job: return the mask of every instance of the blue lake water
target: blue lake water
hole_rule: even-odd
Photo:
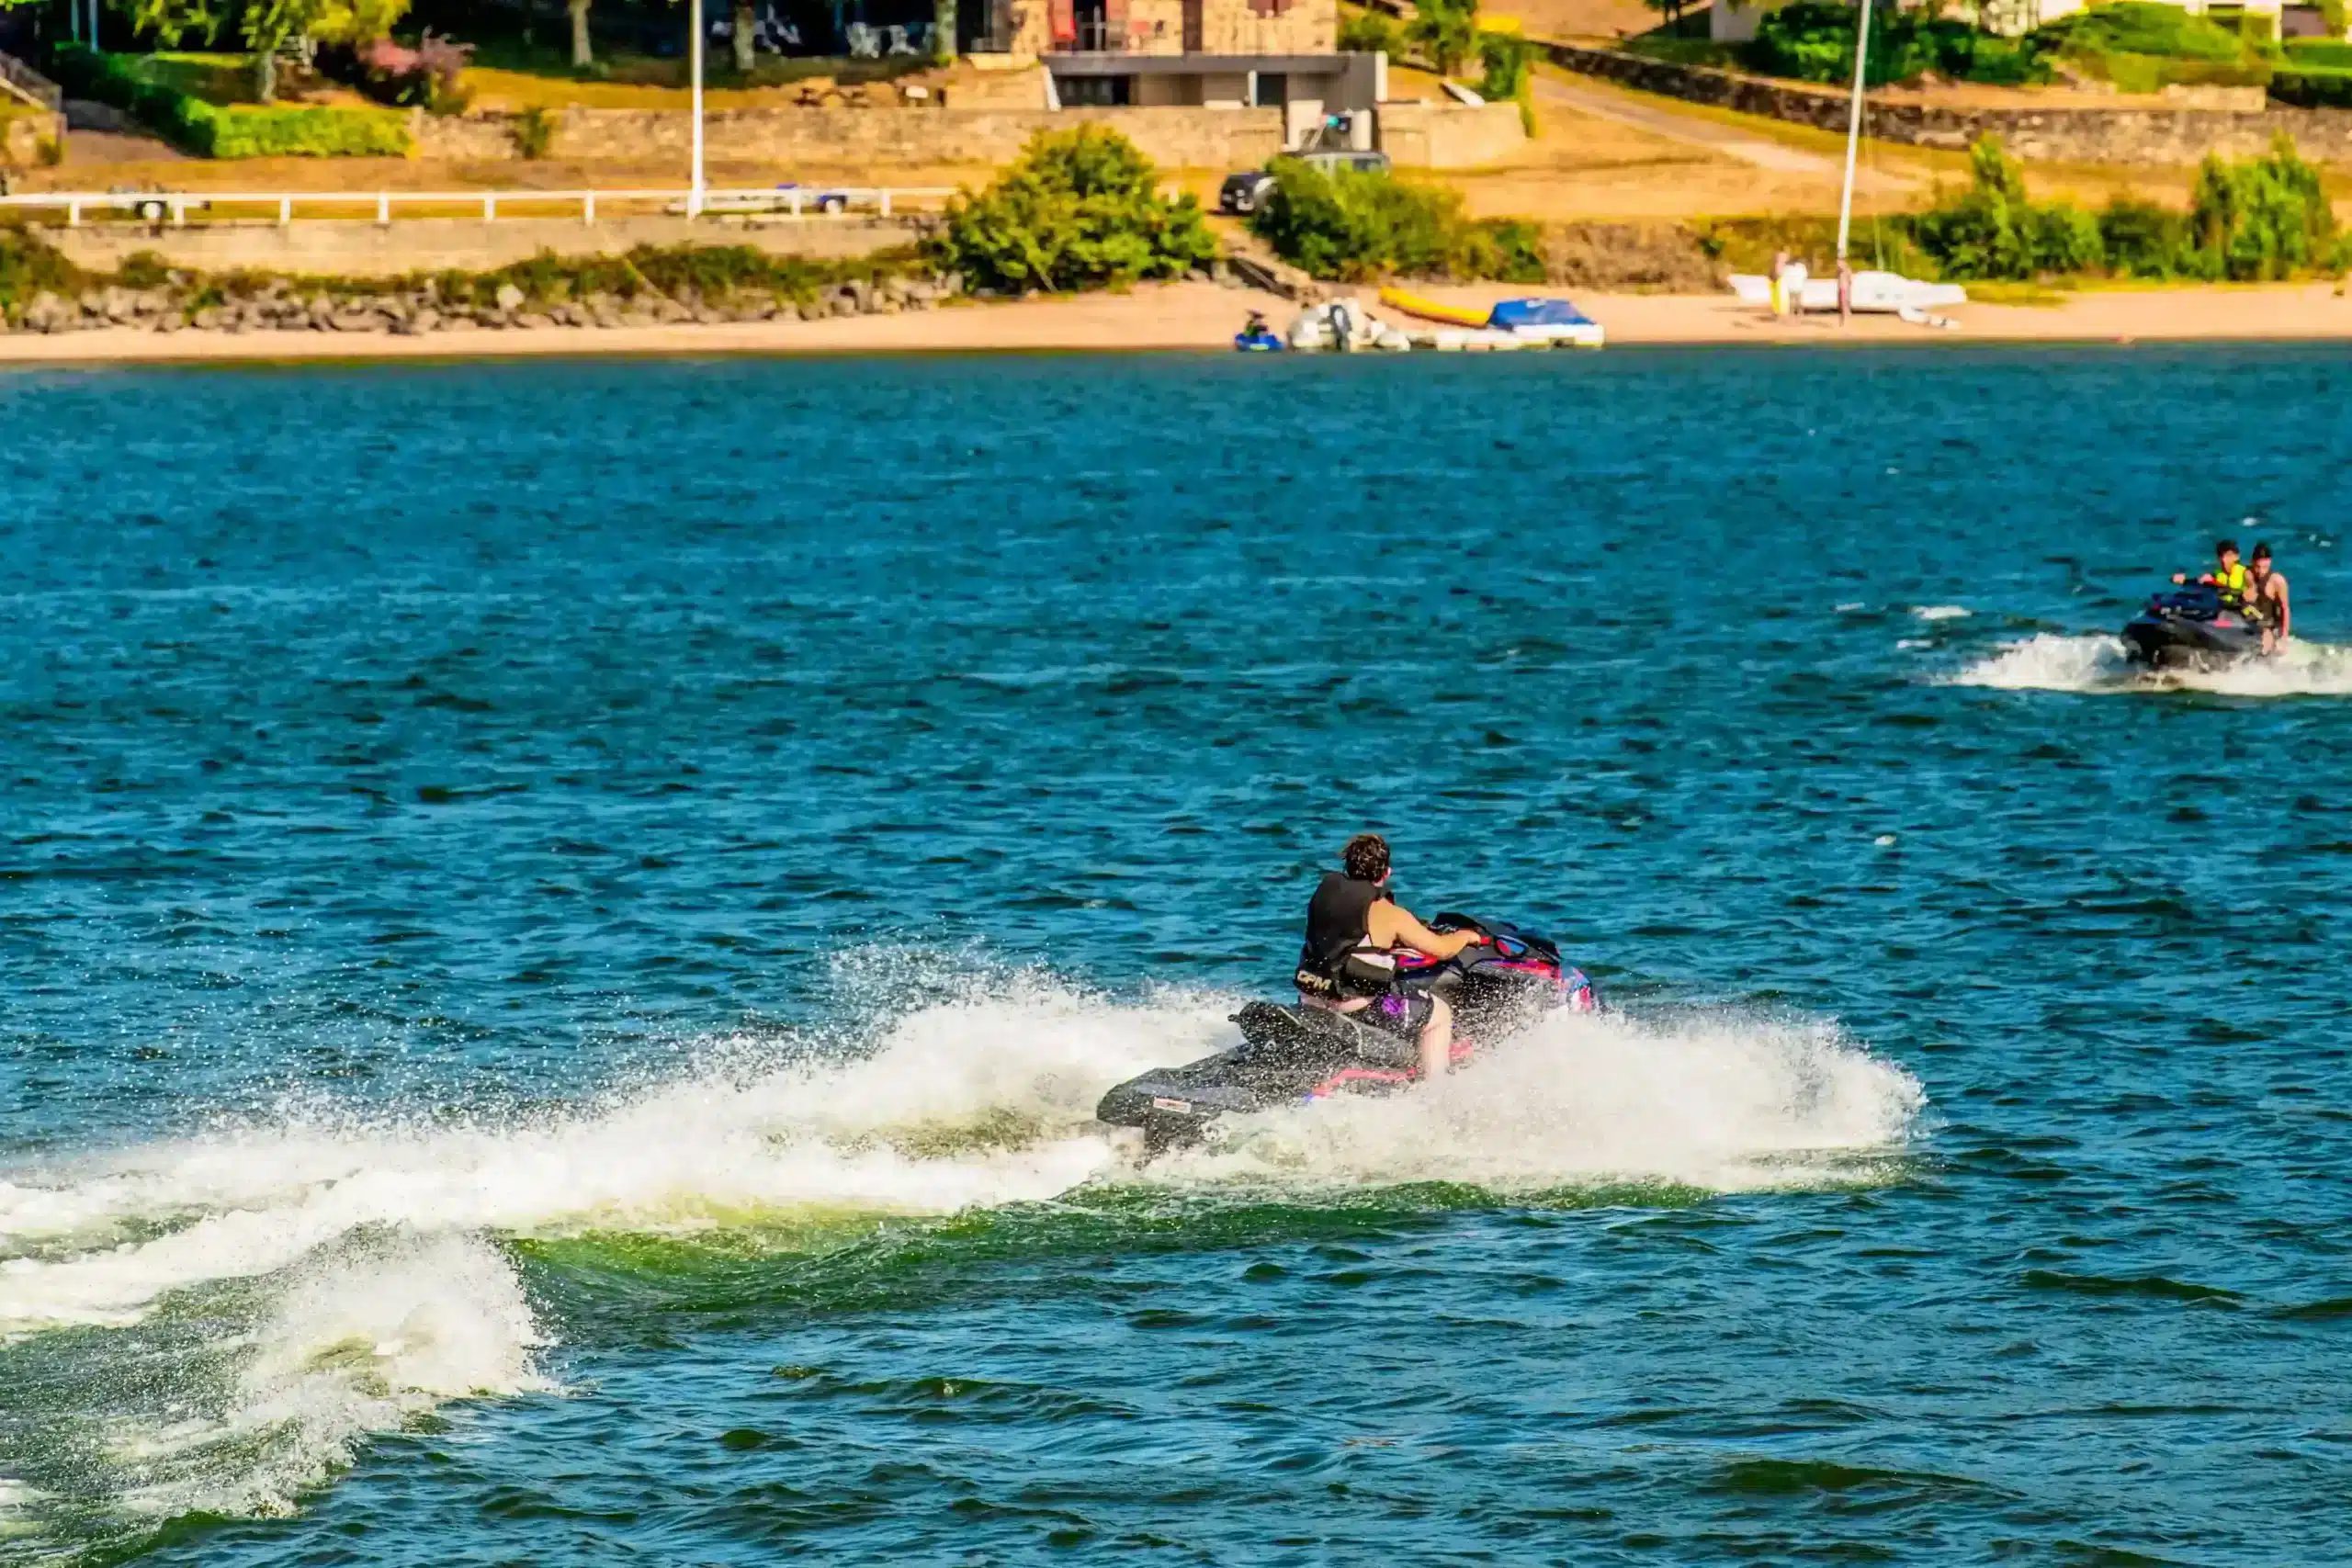
[[[1366,363],[1080,357],[16,374],[0,380],[11,450],[0,505],[0,1563],[1033,1563],[2338,1562],[2352,1439],[2352,1084],[2342,933],[2352,902],[2352,650],[2337,355],[2224,349],[1681,353]],[[1281,990],[1312,876],[1363,827],[1390,835],[1408,907],[1474,908],[1555,932],[1617,1010],[1541,1025],[1414,1096],[1300,1108],[1139,1171],[1081,1125],[1112,1081],[1223,1046],[1238,1000]],[[2131,678],[2104,634],[2221,531],[2271,541],[2294,582],[2304,646],[2263,670],[2153,687]]]

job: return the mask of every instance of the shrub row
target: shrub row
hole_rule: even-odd
[[[2006,39],[1981,32],[1961,22],[1928,18],[1924,13],[1889,6],[1873,7],[1866,71],[1871,86],[1909,80],[1929,72],[1957,78],[2004,85],[2023,85],[2049,81],[2053,74],[2049,61],[2030,40]],[[1856,43],[1856,9],[1835,0],[1797,0],[1765,15],[1742,56],[1746,64],[1763,73],[1826,84],[1850,81]]]
[[[393,110],[290,106],[217,106],[175,88],[142,78],[132,58],[99,52],[79,43],[65,43],[52,50],[51,73],[69,94],[120,107],[188,152],[219,159],[277,156],[406,156],[413,149],[406,116]]]
[[[2352,108],[2352,68],[2336,65],[2302,63],[2300,51],[2290,58],[2294,62],[2275,71],[2269,85],[2270,97],[2298,107],[2315,108]]]
[[[2316,270],[2340,271],[2352,265],[2352,236],[2340,235],[2316,171],[2283,135],[2266,156],[2236,160],[2209,156],[2201,165],[2187,213],[2131,197],[2116,197],[2097,214],[2066,202],[2035,203],[2028,197],[2020,167],[1993,138],[1982,140],[1972,151],[1973,180],[1965,190],[1945,195],[1928,210],[1897,221],[1905,240],[1943,276],[1955,279],[2025,279],[2043,276],[2113,275],[2154,279],[2272,281]]]
[[[1546,276],[1541,232],[1536,225],[1517,220],[1469,220],[1463,215],[1460,193],[1396,180],[1387,174],[1349,170],[1329,172],[1287,158],[1274,163],[1275,189],[1250,217],[1250,226],[1283,259],[1318,278],[1354,281],[1392,275],[1542,283]]]
[[[751,246],[639,246],[623,254],[559,255],[549,251],[494,270],[420,272],[391,278],[282,274],[246,269],[208,274],[173,267],[153,253],[134,254],[113,274],[80,268],[29,230],[0,226],[0,321],[19,320],[27,304],[43,292],[72,298],[111,288],[167,291],[178,307],[190,310],[279,295],[338,301],[425,292],[446,309],[491,308],[509,288],[531,309],[604,297],[616,299],[723,302],[764,299],[804,305],[843,287],[873,288],[929,275],[933,259],[911,245],[840,260],[778,256]]]
[[[2270,81],[2274,63],[2268,48],[2200,16],[2160,0],[2117,0],[2053,20],[2019,39],[2000,38],[1928,12],[1888,6],[1873,9],[1867,70],[1871,85],[1912,80],[1928,73],[1992,85],[2022,85],[2052,81],[2061,60],[2077,71],[2109,80],[2124,91],[2152,93],[2172,83],[2259,85]],[[1762,73],[1826,84],[1847,83],[1854,66],[1856,9],[1837,0],[1799,0],[1763,15],[1754,39],[1740,51],[1743,63]],[[2314,55],[2309,64],[2339,63]]]

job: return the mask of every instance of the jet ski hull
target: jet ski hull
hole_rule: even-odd
[[[1238,1046],[1184,1065],[1153,1069],[1110,1089],[1099,1104],[1096,1119],[1108,1126],[1140,1129],[1147,1156],[1198,1141],[1219,1117],[1243,1115],[1347,1093],[1393,1094],[1418,1079],[1417,1043],[1362,1025],[1350,1015],[1317,1008],[1258,1001],[1247,1004],[1233,1018],[1243,1037]],[[1444,995],[1456,1011],[1455,1062],[1476,1055],[1476,1038],[1556,1008],[1590,1011],[1596,1004],[1590,982],[1578,970],[1562,964],[1548,941],[1507,926],[1479,927],[1498,940],[1468,961],[1423,962],[1408,966],[1399,986]],[[1462,916],[1441,916],[1430,924],[1441,931],[1476,925]]]
[[[2222,603],[2211,586],[2199,584],[2177,592],[2157,594],[2120,632],[2131,660],[2158,670],[2213,670],[2263,654],[2261,629]]]
[[[2226,626],[2143,615],[2127,625],[2122,633],[2131,659],[2156,669],[2214,669],[2262,655],[2260,632],[2242,625]]]

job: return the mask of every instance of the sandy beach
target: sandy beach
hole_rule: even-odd
[[[1181,350],[1223,349],[1253,305],[1279,325],[1293,309],[1287,302],[1205,284],[1188,283],[1085,297],[969,305],[931,311],[808,321],[616,329],[478,330],[403,336],[382,333],[104,330],[52,335],[17,333],[0,336],[0,363],[24,365],[503,357],[533,355]],[[1612,346],[1689,344],[1785,344],[2317,340],[2352,339],[2352,302],[2326,284],[2085,291],[2047,306],[1972,304],[1950,312],[1956,326],[1939,332],[1887,317],[1860,317],[1842,329],[1832,316],[1778,321],[1728,296],[1568,294],[1607,328]],[[1448,302],[1476,305],[1532,291],[1488,286],[1429,289]]]

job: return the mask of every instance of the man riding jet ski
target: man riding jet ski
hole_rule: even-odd
[[[2278,631],[2270,625],[2272,596],[2263,591],[2271,577],[2267,545],[2256,546],[2264,578],[2256,580],[2241,561],[2234,540],[2217,541],[2215,567],[2190,582],[2184,572],[2172,575],[2177,591],[2153,595],[2141,614],[2125,626],[2121,634],[2131,659],[2156,669],[2211,669],[2274,651]]]
[[[1143,1130],[1148,1153],[1196,1139],[1213,1118],[1352,1091],[1390,1092],[1444,1071],[1476,1049],[1455,1026],[1485,1032],[1559,1006],[1588,1011],[1596,1006],[1590,983],[1545,938],[1509,926],[1443,913],[1424,926],[1388,897],[1388,848],[1377,836],[1363,834],[1347,845],[1344,873],[1327,874],[1309,906],[1306,935],[1295,977],[1300,998],[1295,1007],[1253,1001],[1234,1017],[1244,1037],[1240,1046],[1182,1066],[1156,1069],[1109,1090],[1097,1110],[1101,1122]]]

